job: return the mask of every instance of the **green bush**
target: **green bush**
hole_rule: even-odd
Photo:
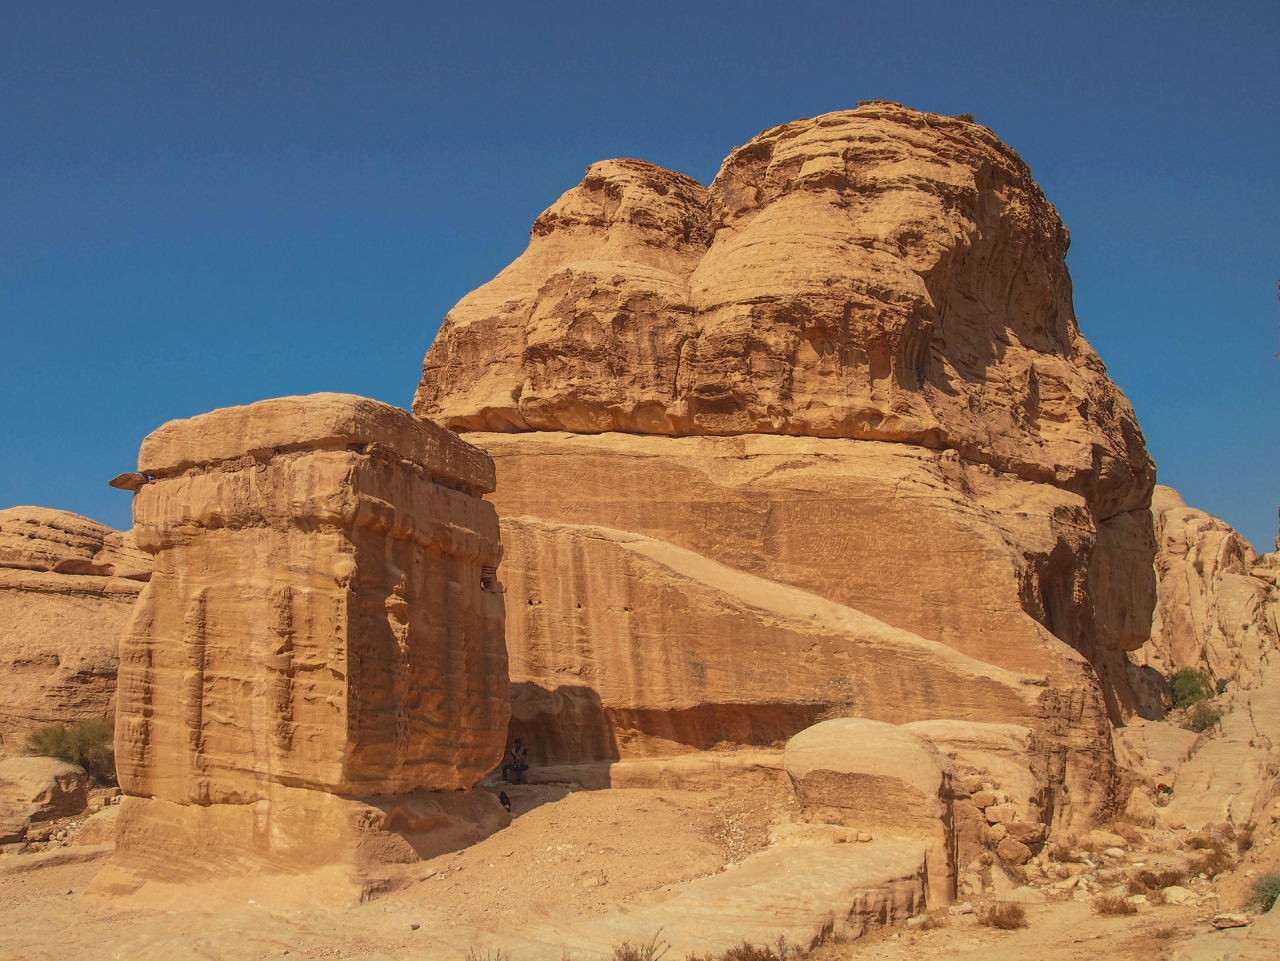
[[[1264,912],[1272,910],[1280,896],[1280,872],[1273,872],[1258,878],[1254,885],[1254,900]]]
[[[975,117],[973,113],[962,113],[955,116],[955,119],[965,122],[974,123],[975,121]]]
[[[112,785],[116,783],[114,748],[114,719],[107,718],[76,722],[69,725],[59,724],[45,726],[28,735],[26,749],[28,755],[52,757],[82,766],[97,785]]]
[[[1185,668],[1176,672],[1168,679],[1173,692],[1174,707],[1183,709],[1212,696],[1214,688],[1212,680],[1206,672],[1192,668]]]
[[[1183,723],[1183,727],[1196,733],[1202,733],[1210,728],[1219,721],[1223,713],[1222,709],[1205,701],[1196,702],[1188,709]]]

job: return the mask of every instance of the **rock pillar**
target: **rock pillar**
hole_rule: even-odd
[[[119,779],[125,794],[117,853],[102,885],[134,887],[141,879],[186,880],[211,874],[298,871],[339,863],[365,891],[392,882],[395,869],[493,830],[506,817],[489,794],[469,791],[501,759],[509,715],[503,598],[493,576],[501,555],[496,511],[482,497],[495,488],[492,460],[454,434],[388,405],[347,394],[278,398],[168,423],[144,439],[134,480],[134,524],[140,548],[154,556],[154,572],[122,637],[116,744]]]

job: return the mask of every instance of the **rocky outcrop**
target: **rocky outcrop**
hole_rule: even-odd
[[[1065,258],[1069,234],[1017,155],[981,126],[885,103],[774,127],[731,153],[708,191],[685,176],[636,160],[602,161],[535,222],[526,254],[451,310],[427,357],[413,411],[459,429],[734,435],[760,433],[891,440],[947,451],[1019,476],[1085,494],[1101,518],[1145,508],[1154,473],[1132,410],[1075,324]]]
[[[345,394],[276,399],[168,423],[147,437],[140,452],[134,516],[139,546],[155,558],[155,570],[122,637],[116,753],[123,798],[116,855],[101,889],[127,889],[138,880],[343,865],[354,882],[365,887],[386,883],[388,864],[407,863],[500,825],[504,816],[491,796],[469,791],[500,759],[509,715],[502,596],[495,590],[500,551],[496,514],[482,496],[494,487],[490,459],[451,434],[386,405]]]
[[[1249,688],[1258,685],[1262,663],[1280,647],[1276,600],[1280,597],[1280,553],[1257,557],[1251,545],[1226,523],[1204,512],[1187,506],[1175,489],[1161,486],[1154,491],[1152,511],[1159,550],[1156,559],[1159,601],[1153,620],[1150,643],[1142,648],[1137,659],[1167,675],[1184,668],[1202,669],[1214,678]]]
[[[27,735],[40,726],[106,717],[112,712],[118,664],[118,640],[133,603],[150,575],[150,558],[136,547],[132,532],[120,532],[76,514],[39,507],[16,507],[0,511],[0,756],[22,753]]]
[[[78,814],[86,808],[90,779],[82,768],[57,759],[45,757],[15,757],[0,760],[0,844],[20,841],[25,837],[29,823],[37,821],[46,821]]]
[[[968,721],[1021,728],[1040,752],[1034,790],[1004,806],[1033,805],[1058,827],[1120,805],[1125,785],[1111,753],[1111,723],[1159,708],[1156,684],[1126,656],[1147,640],[1154,597],[1154,542],[1148,505],[1154,472],[1130,407],[1076,327],[1064,259],[1068,234],[1016,155],[976,125],[880,103],[770,129],[730,155],[710,188],[638,160],[603,161],[536,221],[526,254],[453,308],[426,357],[414,411],[462,432],[494,457],[508,568],[514,726],[550,760],[645,756],[723,746],[774,747],[823,716],[853,715],[891,722]],[[959,672],[942,656],[904,685],[895,680],[910,651],[941,643],[968,660]],[[996,697],[969,711],[972,682],[985,665]]]

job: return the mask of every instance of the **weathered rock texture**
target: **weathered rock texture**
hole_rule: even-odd
[[[132,532],[121,532],[78,515],[39,507],[16,507],[0,511],[0,756],[22,753],[27,735],[42,725],[107,717],[114,709],[119,637],[135,599],[150,575],[151,558],[135,547]]]
[[[1167,674],[1183,668],[1199,668],[1218,678],[1250,687],[1257,685],[1261,663],[1280,647],[1276,600],[1280,598],[1280,554],[1257,557],[1251,545],[1226,523],[1202,511],[1188,507],[1173,488],[1156,487],[1152,508],[1159,549],[1156,559],[1159,602],[1154,616],[1150,642],[1138,653],[1138,659]]]
[[[139,546],[155,557],[155,569],[122,638],[116,761],[124,798],[115,868],[151,878],[218,870],[297,869],[344,861],[362,872],[385,860],[411,861],[462,825],[494,820],[495,801],[467,793],[501,756],[509,713],[502,596],[492,590],[500,553],[496,514],[481,497],[494,488],[489,458],[449,433],[389,406],[349,395],[322,394],[273,400],[168,423],[147,437],[139,454],[139,473],[151,479],[134,496],[134,517]]]
[[[78,814],[86,808],[90,779],[82,768],[57,759],[44,757],[14,757],[0,761],[0,843],[19,841],[25,837],[28,824],[34,821],[46,821]]]
[[[1154,595],[1149,497],[1155,474],[1130,407],[1076,327],[1064,259],[1068,234],[1016,155],[980,126],[878,103],[769,130],[731,154],[710,188],[638,160],[603,161],[536,221],[527,252],[451,311],[426,358],[414,410],[462,432],[494,457],[499,479],[496,500],[510,557],[509,631],[515,724],[547,756],[625,757],[727,744],[776,745],[824,715],[861,715],[895,723],[940,719],[1014,725],[1031,732],[1046,759],[1035,801],[1045,818],[1097,814],[1124,794],[1111,749],[1111,723],[1158,703],[1153,686],[1126,655],[1147,640]],[[942,643],[968,659],[962,671],[939,657],[914,685],[897,681],[909,654],[912,644]],[[993,697],[971,708],[969,678],[985,664]]]
[[[930,741],[889,724],[858,718],[840,718],[823,722],[801,732],[787,742],[785,766],[806,817],[813,822],[843,825],[871,834],[919,840],[925,842],[929,903],[934,906],[949,904],[955,895],[956,863],[953,769]]]

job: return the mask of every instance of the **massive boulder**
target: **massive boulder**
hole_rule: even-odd
[[[139,546],[155,558],[155,569],[122,636],[116,756],[123,791],[117,851],[100,889],[128,889],[139,881],[258,871],[300,871],[337,863],[362,890],[391,882],[388,865],[413,862],[498,826],[505,816],[491,796],[470,790],[500,760],[509,716],[502,599],[496,579],[500,548],[496,513],[483,497],[494,485],[490,459],[450,433],[384,404],[347,395],[319,394],[271,400],[168,423],[143,440],[133,510]]]
[[[135,547],[132,532],[121,532],[81,516],[47,508],[26,506],[0,510],[0,756],[22,753],[27,735],[42,725],[107,717],[114,709],[119,637],[133,604],[151,573],[150,557]]]
[[[582,756],[608,757],[736,744],[779,744],[825,712],[894,721],[965,720],[958,683],[924,680],[890,717],[874,692],[885,660],[861,656],[874,632],[802,646],[805,633],[735,587],[736,601],[715,600],[687,555],[803,594],[844,608],[1022,678],[1029,698],[996,698],[976,720],[1032,729],[1058,761],[1041,802],[1046,812],[1100,813],[1123,791],[1111,754],[1109,723],[1154,705],[1153,687],[1126,655],[1146,642],[1154,596],[1150,494],[1155,474],[1131,408],[1077,328],[1064,259],[1068,234],[1018,156],[982,127],[889,104],[878,103],[770,129],[730,155],[710,188],[639,160],[602,161],[536,221],[526,253],[451,310],[426,358],[413,410],[461,432],[495,458],[503,534],[512,563],[509,635],[516,722],[557,759],[569,729]],[[617,531],[664,543],[638,553]],[[674,566],[637,561],[636,553],[683,559]]]

